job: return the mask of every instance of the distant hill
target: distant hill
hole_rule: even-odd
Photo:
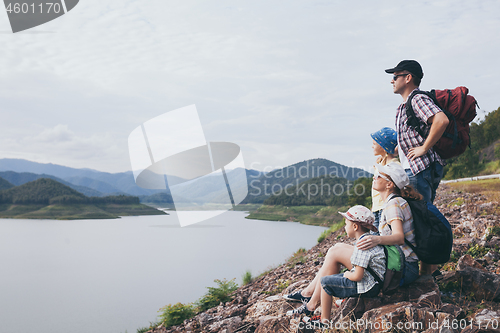
[[[118,193],[127,194],[119,189],[113,186],[108,183],[87,177],[82,177],[74,176],[72,177],[65,177],[65,181],[75,185],[82,186],[98,191],[102,193]]]
[[[347,205],[351,206],[359,204],[371,207],[371,187],[372,179],[363,177],[352,181],[342,178],[325,175],[318,177],[312,178],[297,185],[289,187],[276,195],[272,195],[264,201],[264,205],[297,206],[332,206],[339,207]]]
[[[144,189],[136,185],[132,171],[117,173],[109,173],[85,168],[81,169],[73,168],[49,163],[47,164],[34,162],[21,159],[11,159],[5,158],[0,160],[0,171],[13,171],[19,173],[24,173],[24,172],[54,176],[76,185],[87,184],[89,188],[106,194],[117,193],[124,193],[130,195],[149,195],[169,190],[158,190]],[[89,182],[88,179],[96,180],[96,182]]]
[[[92,197],[92,196],[99,197],[107,195],[91,188],[83,186],[76,185],[66,181],[54,176],[45,174],[37,174],[25,172],[20,173],[12,171],[4,171],[0,173],[0,177],[1,177],[7,180],[11,183],[16,186],[22,185],[28,182],[36,180],[42,178],[48,178],[52,179],[73,189],[87,196]]]
[[[9,189],[13,187],[15,186],[8,181],[3,178],[0,177],[0,190],[4,190]]]
[[[180,201],[184,203],[189,202],[198,204],[215,203],[227,203],[226,201],[228,197],[228,190],[224,181],[221,181],[221,175],[219,172],[216,176],[210,175],[177,185],[173,186],[172,189],[177,195],[181,197]],[[236,191],[240,190],[246,186],[251,176],[258,177],[264,173],[258,171],[238,168],[239,169],[227,170],[226,174],[229,179],[238,179],[235,181],[231,182],[232,189]],[[243,174],[243,169],[246,173],[246,177],[231,177],[234,174],[239,176]]]
[[[46,178],[41,178],[4,191],[0,193],[0,203],[25,204],[43,204],[48,205],[51,199],[64,196],[72,198],[76,200],[83,200],[87,197],[75,190],[52,179]]]
[[[294,164],[284,168],[272,171],[259,177],[249,177],[248,181],[249,187],[249,194],[242,203],[262,203],[273,194],[279,194],[286,188],[290,188],[310,179],[323,176],[344,178],[349,181],[353,181],[361,177],[371,177],[370,173],[364,170],[357,168],[349,167],[324,159],[313,159]]]
[[[41,178],[6,190],[0,191],[0,217],[61,219],[116,218],[120,216],[131,215],[158,215],[165,213],[139,203],[139,198],[135,197],[127,196],[87,197],[81,193],[67,186],[49,178]]]
[[[149,202],[159,202],[168,203],[169,189],[143,189],[136,185],[132,172],[109,173],[88,169],[78,169],[52,164],[44,164],[18,159],[0,159],[0,177],[3,177],[14,185],[31,177],[32,180],[44,177],[57,180],[88,196],[100,196],[124,193],[129,195],[140,196],[142,200]],[[367,172],[358,168],[349,167],[324,159],[313,159],[294,164],[265,174],[255,170],[246,170],[247,182],[232,184],[236,189],[248,186],[249,194],[243,203],[262,203],[271,195],[274,190],[288,186],[294,186],[310,179],[324,175],[341,177],[353,181],[360,177],[372,176]],[[227,190],[217,177],[208,176],[186,182],[181,179],[175,181],[178,194],[182,198],[182,202],[205,203],[222,203],[227,196]],[[23,174],[15,176],[11,173],[9,177],[5,172],[14,172]],[[227,170],[228,177],[233,172],[241,172],[237,170]],[[147,197],[156,194],[160,195],[147,199]],[[33,173],[39,174],[33,177]],[[30,176],[23,173],[30,173]]]

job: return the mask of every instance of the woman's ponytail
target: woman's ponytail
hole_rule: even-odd
[[[398,196],[399,195],[405,199],[416,200],[422,200],[423,196],[415,189],[410,185],[406,185],[403,189],[400,189],[395,186],[395,192]]]

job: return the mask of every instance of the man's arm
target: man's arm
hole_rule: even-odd
[[[430,148],[432,148],[441,137],[449,123],[448,117],[446,116],[444,112],[438,112],[433,116],[428,119],[428,123],[431,123],[431,127],[427,138],[422,146],[418,147],[410,148],[407,156],[411,161],[418,157],[422,156],[426,154]]]

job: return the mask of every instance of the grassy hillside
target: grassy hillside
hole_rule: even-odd
[[[292,186],[279,195],[271,196],[264,201],[264,205],[252,212],[246,218],[276,221],[297,221],[305,224],[329,226],[342,221],[342,217],[337,211],[346,211],[349,206],[360,204],[371,208],[371,178],[359,178],[353,182],[343,178],[325,176],[321,176],[306,181],[296,186]]]
[[[489,200],[493,201],[500,202],[500,179],[489,179],[483,180],[470,181],[451,183],[445,184],[455,190],[468,193],[479,193],[485,195]]]
[[[263,205],[258,209],[250,213],[246,218],[250,219],[274,221],[288,221],[299,222],[307,225],[330,226],[343,220],[342,216],[337,211],[345,211],[349,208],[346,206],[342,207],[332,206],[279,206]]]

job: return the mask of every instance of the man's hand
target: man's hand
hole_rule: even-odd
[[[409,159],[413,161],[416,158],[425,155],[428,151],[427,149],[422,146],[418,147],[410,148],[407,156]]]

